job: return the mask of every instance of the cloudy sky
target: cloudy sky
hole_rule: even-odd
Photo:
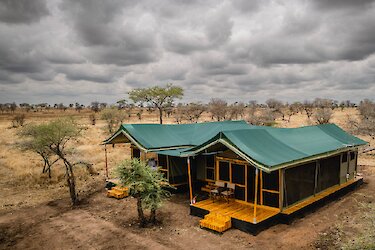
[[[52,104],[62,102],[66,104],[77,102],[87,104],[93,101],[113,103],[120,99],[127,98],[127,92],[133,88],[151,86],[171,82],[185,89],[184,102],[195,101],[208,102],[211,97],[223,98],[230,102],[256,100],[262,102],[271,97],[287,101],[303,100],[319,97],[358,101],[364,98],[375,98],[375,2],[366,0],[291,0],[285,1],[251,0],[226,1],[210,0],[104,0],[63,0],[0,0],[0,103],[15,101],[33,103],[48,102]]]

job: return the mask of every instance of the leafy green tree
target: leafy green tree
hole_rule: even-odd
[[[183,89],[180,87],[174,86],[171,84],[167,84],[166,87],[161,87],[157,86],[146,88],[137,88],[129,92],[129,97],[134,103],[138,103],[142,105],[146,103],[159,110],[159,116],[160,124],[164,123],[163,122],[163,113],[173,102],[177,98],[181,99],[183,95]]]
[[[64,164],[66,172],[66,180],[69,188],[70,196],[73,205],[77,204],[78,200],[76,192],[75,178],[73,169],[75,165],[83,163],[81,162],[73,163],[68,158],[69,146],[69,142],[80,136],[82,130],[72,118],[62,118],[60,119],[54,120],[47,123],[37,125],[31,124],[25,127],[20,134],[24,140],[25,149],[35,152],[41,155],[47,156],[54,155],[58,157]]]
[[[144,214],[144,209],[150,209],[151,212],[149,222],[154,224],[156,221],[156,210],[161,207],[164,199],[168,198],[171,194],[166,188],[171,187],[161,173],[148,166],[145,162],[141,161],[137,158],[133,158],[135,159],[123,161],[117,168],[116,172],[122,184],[129,188],[129,192],[132,197],[136,198],[137,202],[137,212],[141,227],[144,227],[148,222]]]

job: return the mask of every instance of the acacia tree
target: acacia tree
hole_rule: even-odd
[[[148,222],[144,213],[144,209],[149,209],[151,210],[149,222],[154,223],[156,222],[156,210],[161,207],[164,199],[170,197],[171,193],[164,188],[171,187],[161,173],[148,166],[145,162],[141,161],[137,158],[133,158],[135,159],[123,161],[116,169],[117,175],[123,185],[129,188],[129,192],[132,197],[136,198],[137,202],[137,209],[138,217],[141,227],[144,227]]]
[[[24,128],[24,129],[20,134],[23,138],[26,149],[38,153],[42,152],[47,155],[55,155],[64,163],[66,179],[69,189],[72,205],[76,205],[78,201],[76,189],[74,173],[73,169],[75,165],[83,163],[81,162],[73,163],[68,158],[68,143],[79,136],[82,130],[72,118],[61,118],[44,124],[36,125],[31,124]]]
[[[159,113],[159,120],[161,125],[163,122],[163,113],[174,101],[177,98],[181,99],[183,95],[183,89],[177,86],[173,86],[173,84],[169,83],[165,87],[161,87],[157,86],[146,88],[138,88],[131,90],[128,94],[130,99],[135,103],[142,105],[145,103],[149,105],[154,108],[158,109]]]
[[[51,178],[51,169],[54,164],[60,159],[55,157],[54,156],[48,149],[49,148],[40,147],[39,141],[35,140],[25,140],[17,144],[17,146],[22,150],[28,151],[32,151],[38,154],[43,160],[43,166],[42,173],[48,173],[48,177]],[[20,135],[21,136],[25,134],[27,130],[24,130],[19,133]],[[52,159],[52,158],[56,158],[57,159]],[[27,131],[28,135],[29,131]]]

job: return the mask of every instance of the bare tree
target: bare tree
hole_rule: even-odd
[[[10,110],[13,114],[17,108],[17,104],[14,102],[10,104],[9,107]]]
[[[275,122],[276,117],[274,112],[268,108],[263,108],[257,112],[255,108],[251,108],[250,110],[249,108],[249,114],[247,120],[249,124],[261,126],[272,126],[276,123]]]
[[[359,105],[358,109],[360,113],[360,120],[358,124],[356,125],[359,134],[369,135],[372,139],[375,139],[375,102],[372,101],[368,99],[364,99],[366,100],[361,101]]]
[[[331,109],[326,107],[327,108],[316,108],[313,114],[313,117],[316,123],[320,124],[324,124],[329,123],[330,119],[331,119],[332,115],[333,114]]]
[[[77,112],[81,112],[82,108],[83,110],[83,105],[82,105],[77,102],[75,104],[75,109]]]
[[[295,103],[285,105],[285,106],[282,110],[285,118],[286,115],[287,119],[288,124],[289,123],[292,116],[295,115],[300,112],[302,113],[303,107],[302,103],[298,102],[293,102]]]
[[[208,105],[208,109],[212,116],[212,118],[218,120],[216,121],[221,121],[227,119],[228,104],[227,103],[225,100],[217,98],[212,98]]]
[[[95,112],[96,113],[100,111],[100,109],[99,102],[95,101],[93,103],[92,101],[90,106],[91,110]]]
[[[191,103],[185,106],[185,116],[188,121],[194,123],[198,122],[198,121],[201,116],[206,110],[206,106],[201,103]]]
[[[230,120],[236,120],[240,117],[241,119],[244,115],[244,112],[245,106],[243,102],[236,102],[228,106],[228,108],[229,116]]]
[[[292,116],[296,114],[296,112],[292,109],[290,105],[288,105],[284,107],[281,111],[283,114],[284,120],[285,120],[289,123],[291,119]],[[287,117],[286,119],[284,118]]]
[[[321,98],[315,98],[313,102],[313,106],[317,108],[329,108],[334,109],[336,107],[337,103],[337,101],[331,99]]]
[[[185,104],[180,103],[174,108],[173,117],[174,115],[174,119],[177,124],[181,124],[186,117],[186,112],[187,108]]]
[[[298,113],[302,113],[304,109],[303,108],[303,104],[300,102],[295,102],[291,104],[290,103],[289,107],[293,112],[293,113],[297,114]]]
[[[358,107],[358,109],[361,115],[364,119],[368,119],[372,117],[375,117],[375,103],[368,99],[365,99],[361,101]]]
[[[305,102],[304,100],[303,107],[303,108],[308,118],[309,119],[310,119],[313,113],[313,106],[312,102],[306,100]]]
[[[24,125],[25,121],[25,114],[18,114],[14,116],[12,120],[12,127],[15,128],[22,126],[21,127]]]
[[[284,106],[283,102],[280,101],[276,99],[272,98],[266,101],[266,103],[269,109],[272,109],[270,110],[276,114],[274,115],[281,115],[283,120],[284,120],[285,117],[283,111],[282,113],[282,109]]]
[[[26,103],[21,103],[20,102],[19,107],[27,112],[29,112],[32,108],[32,106],[30,104]]]
[[[115,108],[108,108],[101,111],[101,119],[105,121],[106,123],[106,129],[109,134],[111,134],[115,131],[114,130],[118,128],[126,117],[127,117],[126,112],[122,111],[124,110],[119,110]]]

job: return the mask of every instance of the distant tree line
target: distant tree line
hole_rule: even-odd
[[[110,105],[104,102],[94,101],[90,104],[86,106],[77,102],[66,106],[62,103],[53,104],[53,106],[46,103],[35,104],[21,103],[18,106],[15,102],[11,103],[0,104],[0,109],[1,113],[13,113],[18,109],[28,112],[32,111],[36,112],[46,110],[76,110],[78,113],[85,109],[94,112],[90,116],[91,123],[95,125],[97,118],[95,114],[100,113],[100,118],[106,122],[106,130],[111,134],[123,122],[134,116],[141,121],[144,112],[153,113],[157,110],[160,124],[164,118],[172,118],[177,123],[195,123],[199,121],[204,114],[213,121],[235,120],[242,119],[247,120],[250,124],[271,126],[275,124],[277,119],[284,121],[289,123],[292,117],[298,113],[305,114],[310,123],[321,124],[329,123],[331,121],[334,109],[342,109],[350,107],[358,108],[362,122],[351,119],[352,127],[360,128],[363,131],[372,124],[372,113],[366,110],[371,110],[373,102],[367,99],[362,101],[357,105],[349,100],[339,102],[336,100],[324,98],[316,98],[312,101],[294,102],[290,103],[271,98],[262,103],[252,100],[247,103],[241,102],[228,103],[225,99],[213,98],[207,103],[196,102],[186,103],[175,103],[176,99],[182,99],[184,92],[182,88],[172,84],[168,84],[164,86],[157,86],[145,88],[137,88],[128,92],[129,100],[123,99],[118,101],[114,104]],[[13,123],[15,127],[23,125],[24,117],[15,117]]]

